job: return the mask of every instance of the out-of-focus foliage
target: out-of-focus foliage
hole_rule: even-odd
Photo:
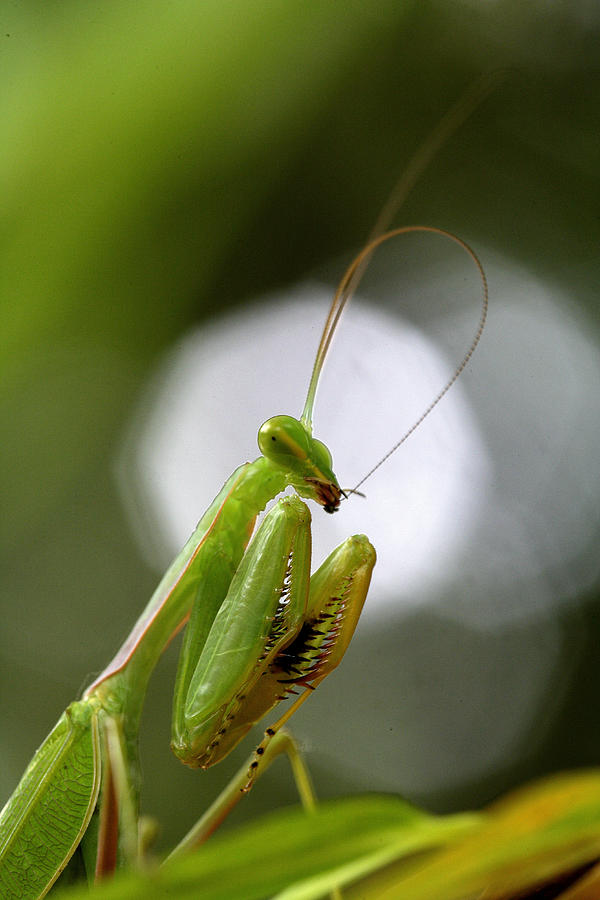
[[[335,887],[344,886],[343,897],[365,900],[456,900],[484,896],[497,900],[528,896],[544,885],[574,885],[578,871],[596,861],[600,850],[600,776],[594,771],[557,776],[521,789],[492,805],[480,815],[429,816],[392,797],[376,796],[329,802],[313,815],[289,811],[272,815],[221,838],[215,838],[197,852],[144,875],[130,875],[100,886],[97,893],[107,900],[152,900],[175,895],[182,900],[200,895],[207,900],[251,900],[275,896],[284,900],[318,900]],[[564,894],[557,890],[552,897],[577,900],[574,886]],[[581,876],[581,889],[598,876],[595,871]],[[65,899],[89,896],[78,891],[65,894]]]
[[[449,143],[408,200],[401,220],[436,224],[511,257],[562,286],[593,332],[597,324],[598,143],[597,13],[591,3],[408,3],[192,2],[4,4],[0,37],[0,102],[2,226],[0,252],[3,351],[0,355],[3,478],[0,795],[8,796],[31,755],[66,705],[112,655],[149,594],[156,578],[141,561],[130,536],[113,478],[114,452],[136,396],[162,349],[189,327],[258,292],[288,284],[306,271],[360,244],[403,164],[464,88],[484,71],[512,66],[508,79]],[[574,613],[564,615],[564,709],[537,754],[489,783],[476,779],[434,799],[439,808],[463,808],[536,771],[597,761],[600,728],[589,713],[598,700],[598,589],[593,583],[585,597],[572,597]],[[145,721],[145,807],[164,823],[163,842],[172,842],[237,763],[210,777],[182,771],[167,751],[173,658],[168,658],[153,683]],[[353,789],[341,750],[339,765],[320,790]],[[274,776],[272,793],[289,800],[293,791],[284,772]],[[248,798],[250,815],[270,800],[262,789]],[[260,350],[257,346],[256,385],[260,392]],[[532,734],[547,723],[531,722]],[[216,385],[228,376],[215,371]]]

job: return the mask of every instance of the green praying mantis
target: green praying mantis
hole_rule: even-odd
[[[282,726],[341,660],[350,642],[365,601],[376,555],[365,535],[355,535],[342,542],[311,577],[310,512],[302,497],[333,513],[424,420],[464,370],[479,341],[487,315],[487,288],[482,266],[472,250],[458,237],[436,228],[413,226],[385,230],[417,175],[410,165],[379,219],[368,242],[347,269],[334,296],[317,352],[302,417],[278,415],[266,421],[258,432],[259,458],[238,468],[225,483],[165,575],[116,656],[76,702],[71,703],[35,755],[0,817],[0,897],[38,898],[45,895],[78,851],[89,881],[100,879],[120,868],[138,864],[143,853],[138,835],[139,766],[137,744],[141,713],[148,682],[159,657],[174,635],[187,624],[176,677],[172,727],[172,750],[186,765],[205,769],[219,762],[241,741],[251,727],[291,693],[297,697],[265,735],[243,774],[202,821],[202,838],[209,835],[242,793],[248,791],[269,759],[284,746]],[[474,338],[454,374],[415,423],[355,488],[343,490],[335,474],[329,449],[312,434],[312,416],[320,374],[343,309],[354,292],[373,252],[384,242],[413,230],[448,237],[467,252],[477,267],[483,286],[482,312]],[[423,168],[435,148],[482,97],[480,87],[472,98],[438,127],[420,164]],[[268,511],[251,541],[257,515],[289,486],[296,494],[279,499]]]

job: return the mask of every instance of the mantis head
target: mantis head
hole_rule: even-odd
[[[285,470],[288,481],[301,497],[311,499],[320,504],[326,512],[333,513],[339,508],[342,492],[332,469],[332,459],[330,451],[322,442],[314,438],[303,422],[287,415],[278,415],[267,420],[261,427],[258,434],[258,445],[263,455],[276,466]]]

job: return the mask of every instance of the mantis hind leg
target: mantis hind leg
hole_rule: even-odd
[[[249,761],[245,762],[214,802],[167,858],[171,860],[197,847],[206,841],[235,807],[244,795],[244,789],[247,783],[249,766],[254,758],[254,754]],[[271,740],[261,760],[261,770],[255,777],[265,771],[275,759],[283,754],[288,756],[302,805],[307,812],[312,812],[316,807],[316,798],[309,773],[295,740],[289,732],[282,728]]]
[[[127,758],[123,746],[124,740],[119,719],[104,713],[101,717],[101,740],[103,744],[103,764],[101,793],[97,819],[94,827],[83,838],[83,848],[90,870],[93,864],[94,880],[98,882],[112,875],[120,868],[133,868],[140,864],[139,834],[137,800],[131,781]]]

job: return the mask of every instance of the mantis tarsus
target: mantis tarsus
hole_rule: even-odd
[[[260,458],[237,469],[228,479],[165,576],[115,658],[78,700],[69,706],[35,756],[0,816],[0,896],[5,897],[44,897],[80,845],[89,879],[99,878],[138,859],[137,814],[139,787],[137,736],[146,686],[160,655],[175,633],[187,623],[175,686],[172,744],[175,754],[189,766],[205,768],[220,761],[269,710],[292,692],[299,696],[273,728],[268,729],[239,788],[248,790],[281,726],[341,660],[354,632],[369,586],[376,553],[365,535],[349,537],[310,578],[310,512],[300,498],[310,499],[332,514],[349,494],[339,487],[328,448],[312,436],[312,413],[320,373],[343,308],[354,291],[373,251],[383,242],[409,231],[426,231],[445,235],[460,245],[474,260],[483,282],[483,311],[475,336],[461,364],[424,413],[383,459],[387,458],[425,418],[465,368],[482,334],[487,310],[486,280],[476,255],[459,238],[438,229],[416,226],[384,231],[415,177],[411,167],[383,212],[370,239],[347,270],[335,294],[317,354],[302,418],[279,415],[267,420],[258,431]],[[433,149],[487,91],[480,88],[436,133]],[[257,514],[289,485],[299,497],[285,497],[272,506],[248,547]],[[223,816],[220,810],[206,832]]]

